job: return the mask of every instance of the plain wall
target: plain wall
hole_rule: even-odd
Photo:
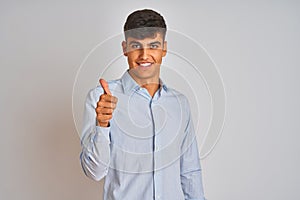
[[[0,92],[0,107],[1,131],[0,150],[1,162],[0,199],[42,199],[47,200],[60,199],[69,200],[90,199],[102,199],[102,182],[96,182],[86,178],[79,163],[80,145],[79,137],[75,127],[72,111],[72,92],[77,70],[85,57],[95,45],[113,35],[121,33],[123,24],[127,15],[134,10],[141,8],[152,8],[162,13],[171,29],[187,34],[203,45],[218,67],[226,88],[226,120],[220,139],[212,152],[202,160],[204,186],[206,197],[210,200],[246,200],[259,199],[266,200],[299,199],[300,176],[298,170],[300,166],[299,152],[300,126],[299,64],[300,40],[300,4],[296,1],[201,1],[113,1],[0,1]]]

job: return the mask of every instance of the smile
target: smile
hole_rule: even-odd
[[[139,67],[147,68],[151,66],[153,64],[149,62],[146,63],[138,63],[139,65]]]

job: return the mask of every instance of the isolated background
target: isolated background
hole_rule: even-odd
[[[162,13],[167,20],[169,28],[188,34],[204,46],[218,66],[226,87],[227,101],[227,112],[225,126],[221,137],[213,152],[202,161],[204,188],[208,200],[244,200],[261,199],[266,200],[299,199],[300,176],[298,170],[300,166],[299,148],[300,130],[300,94],[299,66],[300,38],[300,3],[296,1],[223,1],[183,1],[119,1],[15,1],[0,1],[0,95],[0,115],[1,125],[0,156],[1,160],[0,173],[0,199],[42,199],[46,200],[61,199],[67,200],[102,199],[102,185],[85,177],[79,164],[80,142],[74,124],[72,114],[72,89],[78,67],[89,51],[97,44],[112,35],[120,33],[126,16],[134,10],[141,8],[152,8]]]

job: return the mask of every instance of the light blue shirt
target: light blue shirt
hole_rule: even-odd
[[[89,91],[86,99],[81,139],[82,151],[80,157],[83,170],[87,176],[95,180],[100,180],[105,177],[104,188],[104,200],[192,200],[204,200],[201,170],[199,155],[188,101],[186,97],[182,94],[160,82],[161,87],[152,98],[146,89],[139,86],[130,75],[127,70],[120,79],[108,82],[111,93],[119,99],[108,128],[96,126],[96,114],[95,109],[100,96],[103,92],[102,86],[99,86]]]

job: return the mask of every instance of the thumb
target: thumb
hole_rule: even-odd
[[[105,94],[107,94],[112,95],[109,89],[108,84],[104,79],[100,79],[99,81],[101,86],[102,86],[103,89]]]

